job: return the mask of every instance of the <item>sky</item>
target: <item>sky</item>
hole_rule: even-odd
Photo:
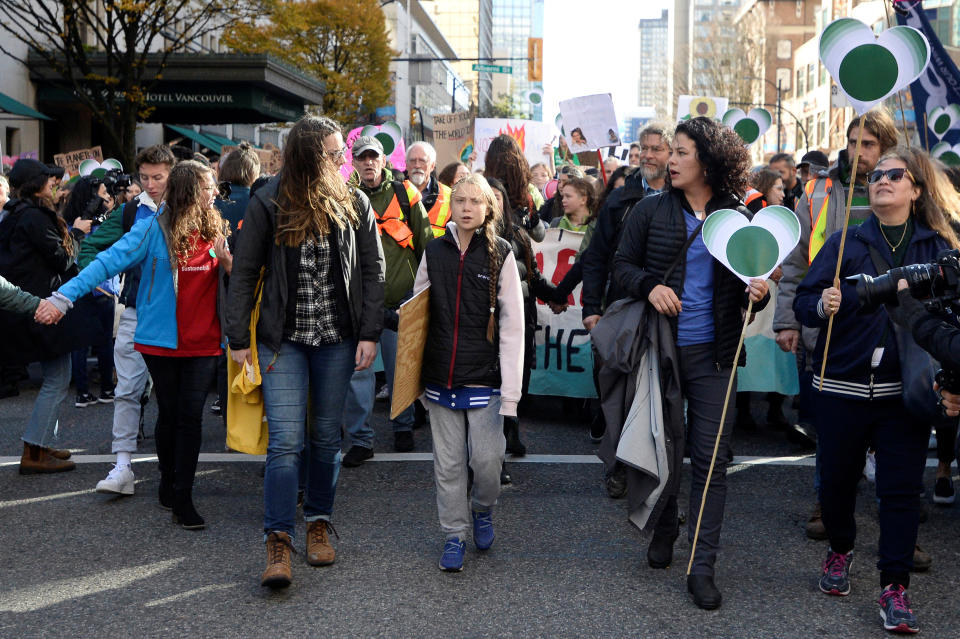
[[[623,119],[621,113],[637,105],[637,80],[639,40],[638,21],[642,18],[659,17],[663,8],[672,8],[673,0],[546,0],[544,11],[544,101],[543,120],[552,122],[558,111],[558,101],[578,96],[602,93],[612,93],[618,119]]]

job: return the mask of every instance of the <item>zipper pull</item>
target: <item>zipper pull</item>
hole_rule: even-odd
[[[869,384],[869,399],[873,400],[874,386],[874,373],[870,373]]]

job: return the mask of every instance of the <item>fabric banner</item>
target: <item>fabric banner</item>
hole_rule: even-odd
[[[897,13],[898,24],[916,28],[924,33],[930,44],[930,61],[924,72],[910,86],[916,121],[921,137],[920,142],[936,157],[942,156],[942,151],[952,152],[955,156],[960,154],[960,71],[945,50],[929,20],[928,14],[937,11],[951,12],[949,7],[924,10],[920,1],[903,1],[897,3],[899,8],[907,10],[908,15],[904,16]],[[926,118],[926,131],[923,124]],[[940,152],[935,150],[940,145]]]
[[[774,392],[787,396],[799,394],[799,379],[797,367],[796,356],[792,353],[782,351],[776,343],[773,323],[778,287],[772,280],[768,280],[770,299],[764,309],[756,313],[754,320],[747,328],[744,344],[747,366],[737,368],[737,392]]]
[[[547,304],[537,301],[537,325],[535,337],[535,355],[528,390],[532,394],[586,398],[596,397],[593,379],[593,359],[589,332],[584,329],[582,322],[582,285],[578,285],[569,297],[567,310],[560,314],[554,314]],[[555,284],[560,282],[573,265],[584,234],[552,228],[547,230],[544,242],[532,242],[536,263],[544,277]]]
[[[547,162],[549,158],[543,152],[544,145],[553,143],[554,139],[552,124],[527,120],[492,118],[476,118],[474,125],[474,141],[477,158],[473,166],[473,170],[482,170],[484,166],[485,155],[493,139],[502,134],[509,135],[515,139],[530,165],[542,162]]]
[[[433,116],[433,145],[437,153],[436,167],[438,172],[450,163],[457,162],[466,163],[473,149],[473,119],[469,111],[459,111],[451,114],[438,114]]]

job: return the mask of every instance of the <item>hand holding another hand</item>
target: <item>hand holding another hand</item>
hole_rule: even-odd
[[[56,306],[47,300],[42,300],[38,306],[34,318],[36,322],[46,325],[51,325],[57,323],[63,318],[64,314],[58,310]]]

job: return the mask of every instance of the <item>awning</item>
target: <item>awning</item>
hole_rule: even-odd
[[[0,92],[0,111],[34,119],[51,120],[51,118],[16,100]]]
[[[214,133],[208,132],[201,133],[208,138],[225,146],[239,146],[239,142],[233,140],[229,138]]]
[[[188,128],[169,124],[165,124],[168,128],[185,137],[220,155],[223,144],[212,139],[205,134],[200,133]]]

